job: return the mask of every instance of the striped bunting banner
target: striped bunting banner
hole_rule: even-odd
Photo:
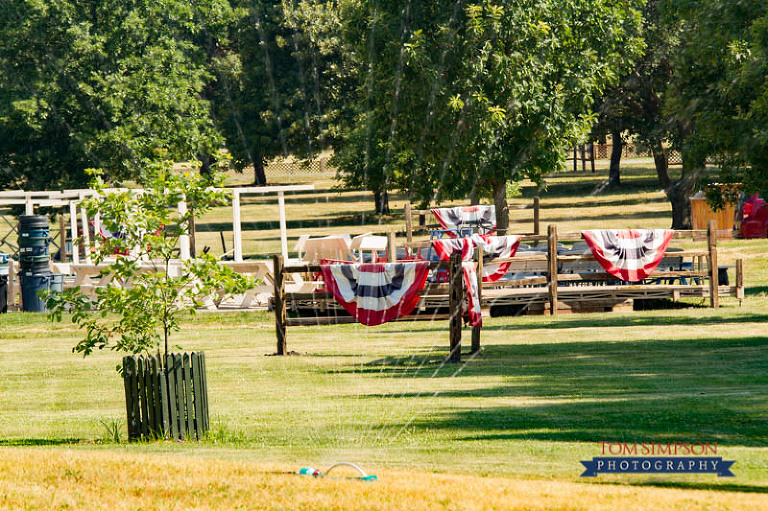
[[[581,232],[596,259],[607,272],[624,281],[636,282],[642,280],[651,274],[662,260],[673,234],[673,230],[657,229],[650,230],[636,229],[622,229],[620,230],[586,230]]]
[[[480,227],[488,231],[496,230],[496,220],[495,207],[492,205],[478,205],[474,206],[443,208],[432,208],[431,212],[443,229],[447,230],[471,227]],[[452,237],[456,237],[455,233],[449,231],[447,234]]]
[[[413,262],[391,263],[337,264],[321,265],[321,270],[325,284],[339,304],[362,324],[369,326],[381,324],[411,313],[418,303],[419,299],[418,292],[424,288],[430,264],[425,261]]]

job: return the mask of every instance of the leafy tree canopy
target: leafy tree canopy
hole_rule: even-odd
[[[148,2],[140,0],[5,0],[0,6],[0,186],[34,188],[83,186],[88,180],[84,168],[103,167],[107,180],[116,181],[138,175],[146,163],[155,159],[158,147],[167,151],[166,156],[182,161],[217,152],[222,141],[211,120],[208,103],[200,94],[210,77],[206,69],[205,54],[196,43],[204,32],[218,30],[231,13],[226,0]]]
[[[346,2],[346,39],[356,60],[360,86],[354,101],[358,118],[337,159],[346,183],[380,191],[397,186],[423,202],[466,196],[471,191],[494,192],[498,212],[506,207],[503,190],[508,180],[515,181],[528,177],[540,183],[546,174],[562,167],[566,149],[587,131],[594,117],[590,110],[594,96],[610,83],[638,52],[641,43],[636,36],[639,15],[631,1],[546,0],[509,3],[486,0],[470,3]]]

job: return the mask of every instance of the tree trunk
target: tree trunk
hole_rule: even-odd
[[[668,156],[660,141],[653,144],[651,148],[658,178],[660,186],[664,190],[672,208],[672,229],[692,229],[691,207],[690,198],[693,192],[695,181],[694,176],[696,172],[687,172],[684,166],[682,177],[678,180],[673,182],[669,176]]]
[[[668,156],[665,150],[659,141],[651,145],[651,149],[654,160],[655,167],[661,188],[666,191],[671,185],[671,181],[668,172]]]
[[[666,192],[666,194],[672,206],[672,229],[691,229],[692,225],[691,204],[690,200],[693,190],[693,179],[684,177],[674,183]]]
[[[259,186],[263,186],[267,184],[267,181],[265,173],[265,167],[264,162],[261,158],[257,158],[254,164],[254,185]]]
[[[470,205],[478,205],[479,203],[479,195],[478,195],[476,187],[473,187],[471,191],[470,192],[469,197]]]
[[[198,157],[201,163],[200,170],[200,174],[203,176],[210,176],[212,172],[212,165],[214,160],[212,156],[208,154],[199,154]]]
[[[497,232],[501,235],[506,235],[509,227],[509,212],[506,194],[506,179],[494,180],[492,183],[494,204],[496,212]]]
[[[620,167],[623,145],[624,145],[621,132],[617,130],[613,130],[611,133],[612,139],[612,149],[610,159],[608,186],[611,187],[620,187]]]
[[[386,189],[374,191],[374,197],[376,212],[376,214],[390,214],[390,211],[388,193]]]

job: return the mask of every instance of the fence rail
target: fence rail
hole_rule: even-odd
[[[183,439],[195,439],[200,440],[209,428],[209,419],[205,356],[203,352],[147,356],[127,356],[123,358],[123,374],[126,399],[127,418],[129,439],[148,438]]]

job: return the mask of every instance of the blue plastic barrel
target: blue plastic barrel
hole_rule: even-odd
[[[20,277],[22,300],[22,310],[25,312],[47,312],[44,300],[40,297],[40,293],[51,289],[54,281],[52,272],[31,273],[22,271],[19,275]]]

